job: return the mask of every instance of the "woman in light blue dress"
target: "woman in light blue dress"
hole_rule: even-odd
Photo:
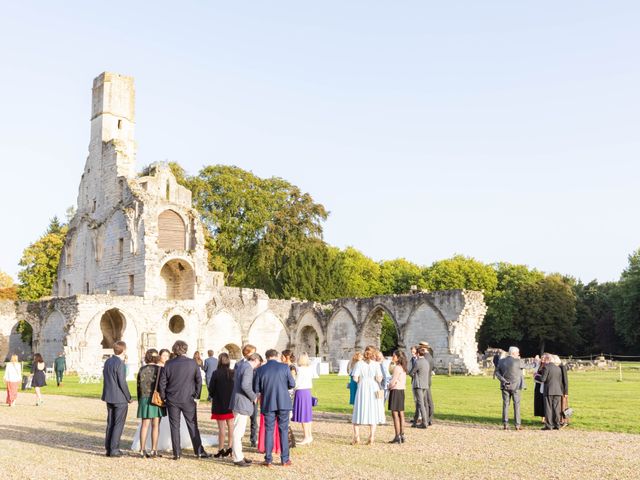
[[[355,399],[352,418],[353,428],[353,438],[352,445],[360,444],[359,425],[370,425],[370,434],[367,444],[373,444],[374,440],[376,427],[380,422],[379,400],[376,393],[380,388],[379,383],[382,379],[380,364],[375,361],[377,352],[376,348],[372,346],[367,346],[363,354],[363,360],[357,363],[352,373],[353,378],[358,384]]]

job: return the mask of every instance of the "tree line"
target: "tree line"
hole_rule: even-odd
[[[321,302],[337,298],[409,293],[415,289],[427,291],[454,289],[482,290],[489,310],[478,333],[479,349],[518,345],[526,356],[547,350],[566,355],[586,355],[599,352],[626,354],[640,353],[640,249],[629,256],[629,264],[617,282],[600,283],[593,281],[586,284],[573,277],[554,273],[548,274],[527,266],[501,262],[488,264],[460,254],[422,267],[403,258],[376,262],[351,246],[341,250],[323,241],[323,224],[329,214],[326,208],[296,186],[281,178],[262,178],[235,166],[217,165],[205,167],[191,177],[177,163],[169,163],[179,183],[192,190],[194,206],[198,211],[206,228],[205,237],[211,269],[224,272],[226,285],[264,289],[272,298],[295,298]],[[43,236],[24,250],[18,286],[0,286],[0,297],[34,300],[51,293],[67,227],[54,218]],[[384,337],[383,342],[393,343],[393,339]]]

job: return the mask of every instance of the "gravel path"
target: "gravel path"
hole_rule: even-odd
[[[341,479],[372,478],[381,474],[415,475],[437,479],[492,479],[501,478],[524,479],[640,479],[640,435],[565,430],[550,432],[535,430],[505,432],[498,428],[439,423],[425,431],[406,428],[407,443],[399,446],[385,444],[394,434],[390,425],[380,427],[375,445],[350,446],[351,427],[345,415],[319,415],[314,423],[314,444],[292,449],[293,468],[276,467],[269,469],[257,465],[247,469],[235,468],[230,460],[196,460],[189,451],[178,463],[169,458],[141,459],[133,457],[106,458],[103,451],[106,408],[99,400],[47,395],[45,406],[35,407],[35,395],[20,393],[16,407],[0,406],[0,470],[5,478],[28,479],[177,479],[184,480],[252,478],[277,479]],[[129,447],[137,425],[134,403],[130,409],[121,447]],[[201,404],[199,415],[202,433],[213,433],[213,422],[208,420],[207,407]],[[249,448],[247,457],[260,463],[261,455]]]

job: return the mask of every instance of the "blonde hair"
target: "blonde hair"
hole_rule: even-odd
[[[310,361],[309,356],[306,352],[304,352],[299,355],[297,363],[298,363],[298,366],[308,366],[310,365]]]
[[[559,366],[562,363],[560,357],[557,355],[552,355],[552,363]]]
[[[365,348],[363,355],[363,358],[365,362],[369,363],[371,360],[376,361],[378,350],[375,346],[370,345]]]
[[[14,354],[12,356],[11,354],[10,362],[13,363],[18,363],[18,355]]]

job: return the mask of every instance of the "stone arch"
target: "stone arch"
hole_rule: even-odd
[[[160,291],[164,293],[165,298],[169,300],[183,300],[194,299],[195,295],[195,273],[191,264],[186,260],[179,258],[175,258],[165,262],[160,271],[160,280],[161,286]]]
[[[256,346],[257,352],[263,356],[267,349],[274,349],[281,351],[287,348],[289,343],[289,338],[287,329],[279,317],[275,315],[272,311],[267,310],[256,317],[249,328],[247,337],[248,342]]]
[[[398,337],[398,341],[400,341],[400,329],[395,316],[387,306],[381,303],[378,303],[369,311],[362,325],[358,341],[358,347],[363,349],[368,345],[373,345],[380,349],[381,337],[382,319],[385,313],[392,319]]]
[[[357,332],[355,319],[349,310],[344,307],[340,307],[334,313],[328,323],[327,332],[327,339],[329,360],[334,368],[339,367],[339,361],[343,359],[350,359],[355,351],[357,338]]]
[[[307,310],[300,318],[296,332],[296,354],[297,356],[306,351],[311,357],[316,356],[324,356],[325,338],[323,330],[317,317],[312,310]]]
[[[18,331],[18,328],[21,322],[17,322],[11,327],[9,338],[7,359],[9,359],[11,355],[18,355],[20,361],[31,358],[33,354],[33,336],[31,343],[25,342],[22,339],[21,335]],[[21,320],[24,322],[31,328],[33,334],[34,330],[32,324],[25,320]]]
[[[436,362],[438,358],[449,354],[449,334],[447,321],[439,310],[428,301],[424,301],[415,307],[409,316],[404,329],[404,337],[406,349],[410,349],[411,345],[416,345],[421,341],[428,341],[434,352],[434,358]]]
[[[45,363],[49,364],[53,362],[60,352],[64,350],[66,335],[65,329],[66,319],[62,313],[57,310],[53,310],[48,316],[45,321],[39,337],[39,347],[44,359]]]
[[[127,363],[134,367],[138,365],[142,344],[140,334],[133,315],[118,306],[98,311],[86,327],[83,340],[80,345],[80,363],[88,369],[92,369],[106,357],[113,354],[112,345],[106,344],[110,340],[123,340],[127,345]]]
[[[186,225],[180,214],[173,210],[169,209],[162,212],[158,215],[158,241],[157,239],[158,248],[165,250],[186,250]]]
[[[214,350],[216,355],[227,348],[227,353],[232,354],[228,347],[230,345],[242,345],[242,331],[240,325],[229,311],[224,309],[214,313],[210,318],[204,328],[203,337],[203,350]]]

